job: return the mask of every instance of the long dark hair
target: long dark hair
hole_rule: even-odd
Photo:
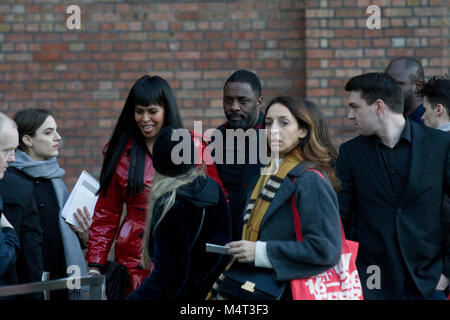
[[[279,103],[287,107],[291,113],[297,120],[299,127],[303,128],[307,130],[307,135],[301,139],[297,147],[304,161],[313,162],[316,168],[326,173],[335,191],[339,191],[340,184],[330,163],[336,153],[328,134],[324,134],[319,131],[323,130],[327,130],[326,122],[318,106],[312,102],[295,97],[285,96],[280,96],[273,99],[267,106],[265,114],[267,115],[269,108],[274,104]]]
[[[27,147],[21,138],[25,135],[32,137],[36,134],[37,129],[42,125],[49,116],[53,116],[51,112],[47,110],[35,108],[31,108],[27,109],[21,110],[15,114],[13,118],[17,125],[19,136],[19,147],[22,151],[26,151]]]
[[[127,194],[138,195],[142,190],[144,185],[145,153],[148,152],[145,142],[145,139],[138,127],[134,117],[136,106],[149,106],[155,104],[164,108],[164,127],[169,125],[178,128],[183,128],[182,119],[173,92],[167,81],[158,76],[152,76],[145,75],[136,81],[130,91],[108,144],[103,163],[100,176],[100,188],[97,194],[106,194],[108,188],[116,168],[118,162],[127,143],[131,138],[132,142],[128,175]]]

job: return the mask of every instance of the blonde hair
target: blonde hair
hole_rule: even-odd
[[[156,229],[167,213],[171,209],[175,202],[176,196],[176,191],[181,187],[190,183],[200,176],[205,177],[204,168],[201,166],[192,169],[185,174],[177,177],[171,177],[160,174],[155,170],[153,178],[153,183],[152,190],[149,197],[149,205],[146,217],[146,222],[143,242],[141,252],[141,264],[147,270],[151,264],[151,259],[149,254],[148,245],[150,237],[154,235]],[[153,228],[153,232],[150,236],[150,231],[152,226],[152,222],[154,209],[160,209],[162,206],[162,212],[160,217]],[[163,196],[167,199],[161,202],[158,208],[154,208],[156,201]]]

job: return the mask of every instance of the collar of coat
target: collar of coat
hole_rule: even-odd
[[[252,128],[257,130],[259,129],[263,129],[264,125],[264,115],[262,111],[260,111],[259,114],[258,119],[256,123]],[[217,128],[219,131],[224,132],[224,130],[229,129],[229,121],[227,121],[218,127]]]

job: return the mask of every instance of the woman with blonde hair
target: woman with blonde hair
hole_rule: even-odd
[[[142,259],[142,265],[146,267],[153,263],[155,268],[150,275],[145,279],[140,287],[129,295],[126,299],[151,300],[200,299],[204,298],[212,284],[229,260],[227,256],[205,252],[205,243],[223,245],[231,240],[231,217],[225,195],[217,182],[203,173],[203,167],[195,167],[194,143],[186,129],[176,129],[172,127],[165,127],[159,134],[154,144],[153,150],[154,184],[150,197],[145,229]],[[174,148],[179,143],[183,143],[183,160],[179,165],[173,158]],[[175,136],[182,137],[182,140],[173,140]]]

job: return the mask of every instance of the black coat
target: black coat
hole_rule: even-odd
[[[150,255],[154,264],[154,269],[138,289],[130,294],[126,299],[159,300],[186,299],[199,300],[204,299],[215,281],[230,260],[230,256],[205,252],[205,243],[224,245],[231,240],[231,219],[228,205],[224,193],[217,183],[209,177],[200,177],[191,184],[178,188],[175,203],[157,227],[154,236],[150,238],[149,245]],[[163,201],[158,200],[155,204],[152,227],[159,219],[162,208],[158,205]],[[203,208],[206,208],[203,225],[199,236],[192,249],[190,249],[201,224]]]
[[[0,192],[3,196],[3,212],[18,234],[20,242],[20,249],[18,258],[16,262],[16,267],[13,273],[11,273],[10,284],[33,282],[37,282],[41,281],[43,269],[42,250],[41,246],[43,234],[40,224],[40,218],[37,211],[33,195],[33,185],[27,181],[18,176],[15,169],[9,168],[5,173],[4,177],[0,182]],[[40,297],[40,294],[35,294],[34,297]]]
[[[387,172],[384,168],[382,160],[375,148],[375,140],[373,136],[359,136],[341,145],[337,166],[337,173],[342,185],[342,190],[339,195],[340,211],[347,238],[359,241],[357,264],[365,298],[370,299],[400,299],[405,279],[410,276],[423,296],[428,297],[434,290],[441,274],[450,277],[450,247],[444,243],[445,236],[440,221],[441,207],[444,191],[448,194],[450,177],[450,135],[440,131],[418,125],[410,121],[412,140],[410,168],[408,182],[399,202],[395,201]],[[381,289],[367,288],[367,282],[374,285],[374,272],[370,265],[379,267],[381,279]]]
[[[249,144],[246,142],[246,149],[241,151],[237,151],[237,145],[236,140],[234,145],[236,156],[240,152],[245,152],[245,164],[237,164],[237,158],[234,164],[227,164],[226,145],[226,130],[230,129],[227,121],[216,129],[221,131],[223,136],[223,164],[217,163],[215,164],[222,183],[228,194],[230,209],[232,220],[232,238],[234,242],[242,239],[243,220],[246,200],[261,174],[261,170],[264,166],[259,156],[259,143],[261,138],[259,130],[263,128],[264,120],[264,114],[260,112],[257,122],[253,128],[256,130],[257,156],[256,163],[251,163],[250,160],[250,151]],[[215,156],[215,150],[212,154]]]

